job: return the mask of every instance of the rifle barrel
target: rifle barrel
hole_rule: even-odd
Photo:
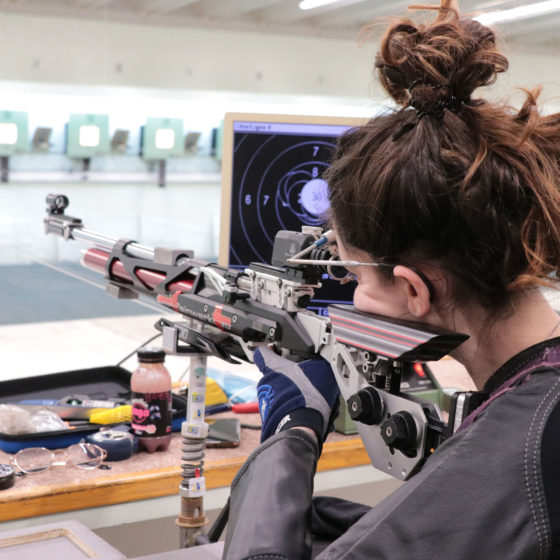
[[[77,227],[72,230],[72,238],[76,240],[95,244],[105,249],[112,250],[113,248],[120,239],[110,237],[90,231],[82,227]],[[153,260],[154,256],[154,249],[131,241],[126,247],[127,253],[132,256],[146,259]]]

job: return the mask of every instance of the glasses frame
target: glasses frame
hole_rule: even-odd
[[[328,260],[320,260],[297,258],[297,256],[286,260],[290,264],[298,264],[318,266],[323,266],[327,267],[327,271],[330,278],[343,284],[352,281],[356,281],[356,275],[350,272],[341,278],[332,274],[332,267],[356,267],[363,266],[381,268],[394,269],[397,265],[396,263],[378,262],[364,262],[349,260],[338,260],[336,256]],[[435,295],[435,290],[432,283],[422,271],[410,265],[401,265],[416,273],[421,279],[428,290],[431,302]]]
[[[380,262],[364,262],[349,260],[338,260],[338,249],[336,241],[336,234],[332,228],[317,236],[316,241],[286,261],[288,264],[298,264],[327,267],[327,272],[330,278],[343,284],[353,281],[357,281],[356,275],[349,272],[342,278],[332,274],[332,267],[354,267],[363,266],[393,269],[398,265],[396,263]],[[428,289],[430,301],[433,301],[435,294],[435,290],[432,283],[423,272],[412,266],[406,265],[402,265],[416,273],[421,279]],[[333,255],[331,259],[323,260],[303,258],[314,250],[327,245],[328,251]],[[309,233],[314,233],[310,229]]]
[[[42,447],[32,447],[20,449],[16,454],[10,457],[10,462],[13,467],[18,469],[19,472],[25,474],[38,474],[47,471],[53,467],[64,466],[72,466],[84,470],[93,470],[99,467],[106,459],[107,455],[107,451],[98,445],[91,443],[80,442],[71,445],[64,449],[57,449],[53,450]],[[29,452],[31,450],[44,450],[50,454],[50,461],[48,466],[40,470],[25,470],[18,464],[17,457]],[[71,460],[68,454],[68,450],[77,446],[88,449],[99,450],[100,454],[97,465],[92,466],[86,466],[78,464]]]

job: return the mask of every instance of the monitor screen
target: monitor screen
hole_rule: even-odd
[[[280,230],[300,231],[302,225],[322,226],[328,214],[328,195],[326,182],[322,177],[329,164],[338,136],[349,128],[363,124],[363,120],[355,118],[294,116],[262,114],[230,114],[225,116],[222,152],[222,210],[219,263],[234,267],[244,267],[253,262],[270,263],[275,234]],[[325,276],[322,281],[323,287],[317,291],[309,309],[325,314],[329,303],[351,303],[354,287],[351,283],[343,286]]]

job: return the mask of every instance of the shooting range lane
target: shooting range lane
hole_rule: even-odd
[[[105,287],[101,277],[76,263],[67,262],[54,264],[33,262],[28,264],[19,264],[2,267],[3,286],[0,292],[0,325],[16,324],[105,317],[139,315],[148,313],[146,305],[139,305],[137,301],[109,299],[104,291]],[[156,306],[152,304],[151,309],[155,310]],[[48,289],[48,297],[44,296]]]
[[[143,314],[139,316],[111,317],[77,320],[42,322],[11,325],[0,325],[0,344],[4,351],[4,365],[1,376],[2,380],[97,367],[114,365],[155,334],[154,324],[162,315]],[[174,379],[179,378],[187,366],[183,358],[170,357],[168,361]],[[134,368],[134,357],[122,365],[130,371]]]

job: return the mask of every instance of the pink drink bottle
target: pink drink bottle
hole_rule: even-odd
[[[171,391],[172,383],[170,374],[164,365],[165,353],[160,347],[144,347],[137,351],[138,365],[132,376],[131,382],[132,427],[134,433],[138,438],[140,447],[151,453],[157,450],[167,450],[171,439],[172,405]]]

